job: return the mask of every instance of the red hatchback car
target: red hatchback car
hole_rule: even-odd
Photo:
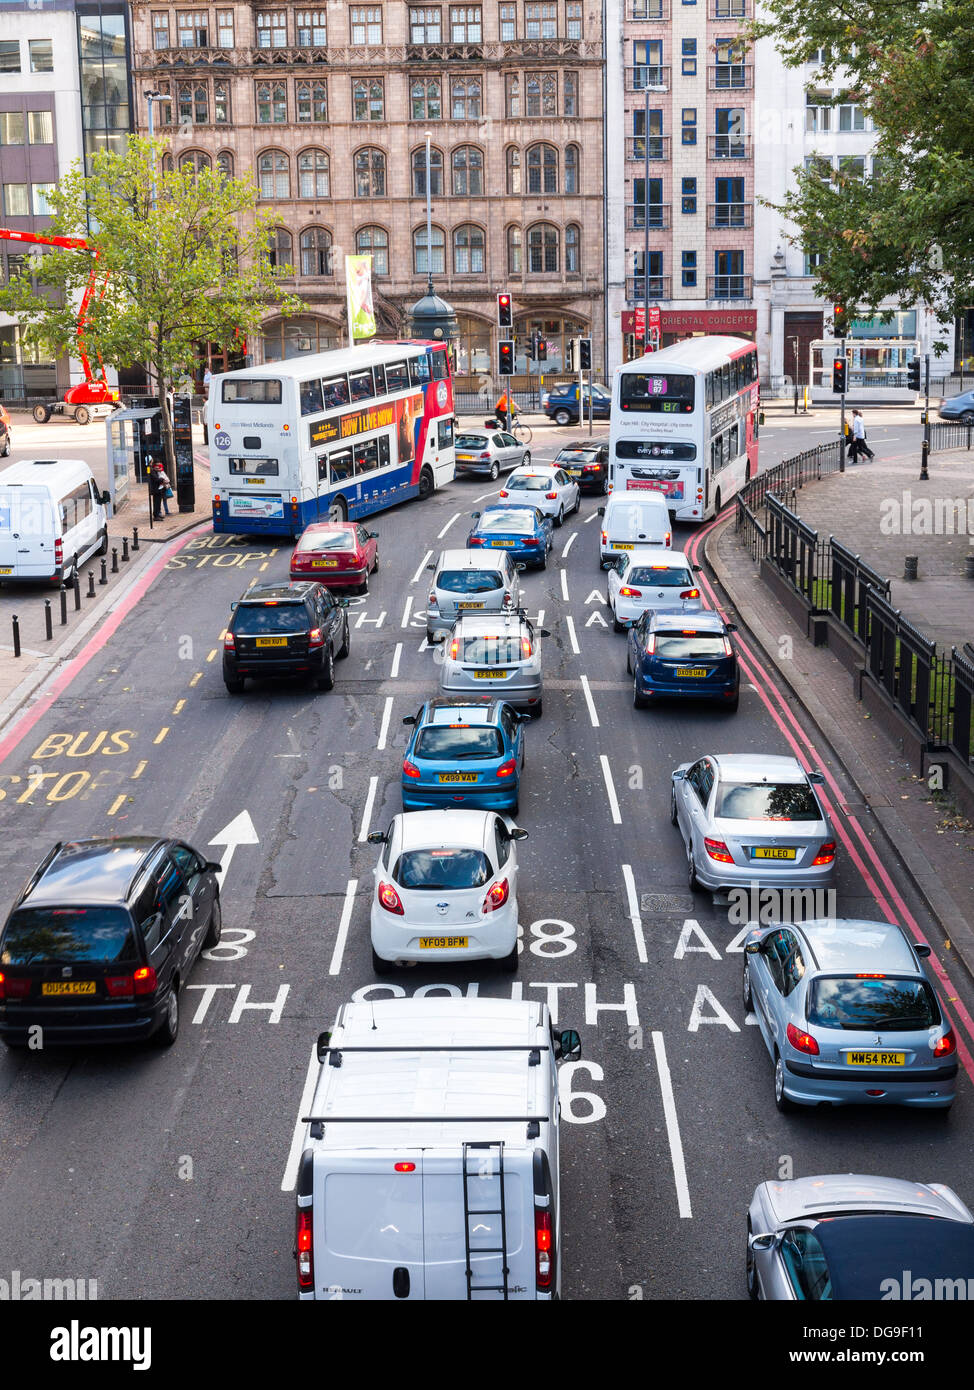
[[[358,588],[363,592],[368,592],[370,574],[377,570],[379,562],[376,534],[353,522],[340,523],[323,522],[309,524],[298,539],[290,559],[290,579],[295,580],[315,580],[330,589]]]

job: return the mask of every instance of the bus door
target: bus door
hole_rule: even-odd
[[[320,520],[327,520],[333,499],[340,495],[345,499],[349,517],[353,516],[357,505],[358,489],[355,482],[353,453],[350,446],[332,452],[327,457],[327,466],[323,467],[324,456],[319,456],[318,476],[318,515]]]

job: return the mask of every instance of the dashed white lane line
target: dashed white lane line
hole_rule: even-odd
[[[481,495],[473,499],[474,504],[484,500],[489,497],[497,495],[499,488],[495,488],[491,491]]]
[[[397,678],[399,674],[399,669],[403,647],[403,643],[397,643],[395,649],[390,674],[390,678]]]
[[[623,864],[622,871],[626,890],[631,922],[633,927],[636,944],[637,952],[640,963],[647,963],[648,959],[643,928],[639,911],[639,905],[636,893],[633,871],[631,865]]]
[[[447,521],[444,526],[438,534],[437,539],[442,539],[455,521],[459,519],[461,513],[458,512]]]
[[[681,1218],[691,1218],[692,1214],[685,1162],[670,1073],[662,1033],[654,1031],[652,1035],[659,1079],[678,1201],[679,1214]]]
[[[320,1069],[315,1045],[311,1050],[311,1055],[302,1092],[299,1109],[280,1189],[285,1192],[294,1192],[301,1155],[303,1151],[306,1125],[302,1123],[300,1116],[310,1113]]]
[[[426,566],[432,558],[433,554],[432,550],[426,552],[416,572],[410,582],[415,585],[419,580]]]
[[[598,516],[598,511],[596,510],[583,519],[582,524],[587,524]]]
[[[358,879],[350,879],[347,884],[345,897],[340,918],[337,937],[329,969],[330,976],[337,975],[340,971],[345,944],[347,938],[354,901],[358,883]]]
[[[581,675],[580,680],[588,709],[592,727],[596,728],[600,727],[598,716],[595,707],[587,676]]]
[[[600,760],[612,817],[613,823],[619,825],[622,821],[619,805],[612,778],[610,766],[606,755],[600,755]]]
[[[377,790],[378,776],[371,776],[369,780],[369,786],[357,842],[362,843],[366,842],[369,831],[373,807]]]
[[[381,751],[385,749],[393,702],[393,697],[389,696],[385,701],[378,739],[377,746],[377,750]]]
[[[415,596],[409,595],[406,600],[401,623],[401,628],[407,628],[409,624],[414,597]]]
[[[572,650],[575,655],[580,655],[580,648],[577,639],[574,622],[572,616],[567,616],[566,621]]]
[[[565,570],[561,570],[560,575],[563,601],[569,602],[569,596],[567,582],[567,575]]]
[[[570,549],[576,538],[578,533],[577,532],[573,532],[566,543],[561,553],[562,559],[566,558]]]

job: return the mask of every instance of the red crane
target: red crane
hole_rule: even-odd
[[[95,414],[104,415],[118,408],[118,392],[109,386],[100,357],[101,376],[96,378],[93,374],[85,346],[84,333],[88,320],[88,310],[100,278],[98,266],[99,250],[80,237],[46,236],[30,232],[0,228],[0,239],[88,251],[92,254],[92,265],[78,315],[77,332],[79,355],[85,375],[85,381],[67,389],[63,400],[36,405],[33,416],[41,423],[45,422],[54,414],[70,414],[79,424],[87,424]],[[107,284],[108,272],[101,279],[99,300],[103,297]]]

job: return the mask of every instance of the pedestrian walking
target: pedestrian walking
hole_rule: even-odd
[[[172,496],[172,490],[164,466],[161,462],[156,462],[152,467],[150,479],[150,492],[153,503],[153,513],[154,519],[159,520],[163,519],[163,508],[166,516],[169,515],[168,499]]]
[[[865,455],[871,462],[876,457],[866,441],[866,433],[861,409],[853,408],[852,431],[853,437],[851,458],[854,462],[858,462],[861,455]]]
[[[204,372],[203,379],[203,389],[204,399],[208,400],[210,386],[212,374],[208,364]]]

